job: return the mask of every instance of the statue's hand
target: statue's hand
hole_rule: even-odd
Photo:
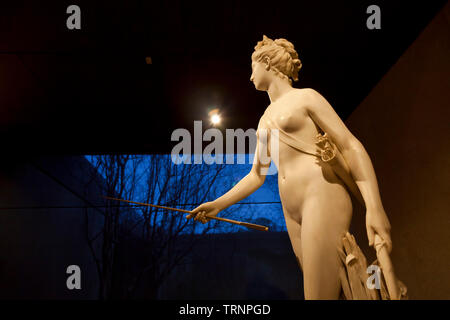
[[[207,202],[202,204],[193,210],[185,217],[188,219],[194,218],[194,220],[204,223],[208,222],[210,220],[207,216],[215,216],[221,211],[218,207],[215,202]]]
[[[392,249],[392,243],[390,233],[391,226],[388,218],[385,212],[382,208],[377,209],[367,210],[366,215],[366,223],[367,233],[369,241],[369,246],[374,246],[374,242],[375,234],[377,234],[385,241],[387,250],[390,253]]]

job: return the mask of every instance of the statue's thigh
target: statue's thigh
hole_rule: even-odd
[[[348,229],[351,217],[351,212],[346,212],[346,207],[334,207],[314,200],[309,203],[305,203],[302,214],[302,227],[301,236],[302,258],[302,265],[304,280],[305,299],[338,299],[340,292],[339,270],[341,266],[338,250],[341,245],[343,236]]]
[[[285,220],[288,233],[293,250],[296,257],[301,268],[302,263],[301,236],[301,225],[285,214]]]

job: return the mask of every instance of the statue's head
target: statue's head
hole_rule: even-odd
[[[292,43],[285,39],[281,38],[273,40],[264,35],[263,40],[258,42],[252,55],[252,75],[250,79],[255,85],[256,89],[265,91],[272,80],[274,75],[282,78],[292,84],[292,80],[297,81],[298,79],[298,73],[302,65],[297,53]]]

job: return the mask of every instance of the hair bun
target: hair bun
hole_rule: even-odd
[[[300,60],[298,59],[293,59],[293,63],[296,67],[301,68],[302,64]]]
[[[274,43],[282,47],[290,54],[293,59],[298,58],[298,56],[296,52],[293,44],[287,40],[283,38],[279,38],[279,39],[274,40]]]
[[[265,35],[263,35],[263,40],[258,42],[257,45],[253,48],[256,50],[260,49],[261,48],[264,46],[273,44],[274,42],[273,40],[269,38]]]
[[[273,40],[263,34],[263,39],[256,44],[255,51],[252,55],[252,59],[259,61],[261,58],[266,56],[270,58],[272,62],[272,68],[279,74],[284,77],[291,78],[296,82],[298,79],[298,73],[302,65],[298,55],[292,43],[286,39],[282,38]]]

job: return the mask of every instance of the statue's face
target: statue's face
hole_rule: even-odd
[[[252,74],[250,78],[250,81],[254,83],[256,89],[261,91],[265,91],[268,89],[270,81],[270,74],[267,69],[265,63],[252,61]]]

